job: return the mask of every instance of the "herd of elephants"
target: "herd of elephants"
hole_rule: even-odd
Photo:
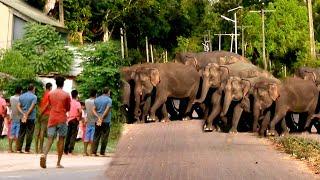
[[[188,53],[177,53],[173,62],[163,63],[144,63],[121,68],[122,86],[122,101],[129,123],[163,121],[193,118],[196,110],[198,119],[204,119],[203,131],[208,132],[218,130],[232,133],[248,131],[257,132],[261,135],[274,136],[279,134],[284,135],[293,132],[311,131],[313,125],[320,134],[317,112],[319,112],[320,68],[299,67],[295,72],[294,77],[287,77],[280,80],[274,77],[271,73],[256,66],[244,57],[234,53],[225,51],[214,51],[212,52]],[[299,120],[294,119],[292,114],[299,114]],[[179,100],[179,104],[175,103]]]

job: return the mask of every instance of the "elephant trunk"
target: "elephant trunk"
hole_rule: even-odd
[[[197,103],[202,103],[205,99],[209,90],[210,86],[209,81],[209,77],[204,77],[203,80],[201,91],[201,96],[200,98],[195,100],[194,102]]]
[[[131,89],[130,85],[127,81],[123,80],[122,81],[122,104],[127,106],[130,107],[130,97]]]
[[[226,89],[225,92],[223,107],[222,111],[221,116],[225,116],[227,113],[229,108],[232,101],[232,93],[231,89]]]
[[[142,93],[142,89],[140,84],[136,83],[135,90],[135,109],[134,111],[135,119],[138,119],[139,120],[141,115],[141,111],[140,106]]]

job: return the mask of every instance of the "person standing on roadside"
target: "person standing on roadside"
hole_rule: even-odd
[[[64,168],[61,164],[62,154],[63,156],[64,139],[67,133],[67,128],[68,130],[67,124],[66,126],[67,117],[66,113],[70,110],[70,104],[71,100],[69,94],[66,92],[62,90],[62,89],[64,85],[65,78],[60,76],[58,76],[57,78],[56,76],[56,81],[57,89],[54,90],[49,93],[49,100],[47,106],[43,109],[45,110],[50,107],[50,112],[49,116],[47,133],[48,135],[48,139],[47,143],[45,147],[44,153],[40,158],[40,167],[45,168],[46,168],[46,163],[47,155],[51,148],[53,141],[58,134],[57,148],[58,158],[58,159],[56,167],[59,168]]]
[[[17,86],[15,90],[15,95],[10,97],[11,113],[11,122],[10,135],[8,135],[9,139],[9,152],[13,152],[13,148],[12,147],[13,141],[15,141],[15,151],[17,151],[18,145],[18,140],[20,128],[20,122],[22,118],[23,112],[21,109],[22,108],[18,108],[19,102],[19,98],[22,92],[22,88],[19,86]]]
[[[111,114],[112,100],[110,97],[110,91],[108,87],[103,88],[103,94],[95,99],[94,103],[95,105],[95,109],[94,109],[98,114],[99,118],[96,126],[95,131],[92,151],[93,155],[97,156],[97,152],[100,140],[101,139],[100,155],[105,156],[105,153],[108,141],[109,134],[110,130],[111,118]]]
[[[2,138],[2,133],[4,126],[4,119],[6,115],[6,108],[7,104],[5,99],[3,98],[3,94],[4,93],[0,92],[0,138]]]
[[[86,126],[85,134],[84,139],[84,155],[86,156],[90,155],[89,154],[87,150],[88,145],[90,144],[90,150],[91,148],[90,154],[92,153],[93,147],[92,145],[94,137],[95,131],[95,126],[97,121],[99,117],[95,109],[95,103],[94,103],[97,93],[97,91],[93,89],[93,90],[90,91],[90,98],[85,100],[85,107],[87,115],[85,122]]]
[[[47,129],[48,121],[50,110],[50,108],[46,108],[49,100],[49,94],[52,88],[52,84],[50,83],[46,83],[46,90],[40,103],[40,116],[36,124],[35,137],[35,147],[36,153],[43,153],[43,146],[45,133]],[[45,108],[47,109],[45,111],[44,108]],[[39,143],[40,141],[40,145],[39,147]]]
[[[64,152],[65,154],[72,153],[74,149],[75,144],[78,131],[78,126],[82,116],[82,108],[80,103],[78,100],[78,91],[76,90],[72,90],[71,94],[72,98],[70,105],[69,117],[68,118],[67,122],[68,126],[68,130],[65,143]]]
[[[19,102],[18,107],[20,110],[18,111],[23,111],[23,116],[21,120],[19,135],[18,142],[18,146],[17,151],[21,153],[22,152],[22,148],[25,137],[26,137],[26,142],[25,151],[26,153],[30,153],[30,149],[33,137],[34,130],[36,117],[36,109],[35,107],[37,103],[37,98],[35,94],[35,87],[33,84],[29,84],[28,89],[28,91],[23,94],[19,97]]]

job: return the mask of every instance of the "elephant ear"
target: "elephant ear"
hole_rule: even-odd
[[[280,95],[278,88],[279,87],[275,84],[269,84],[269,86],[268,91],[270,96],[273,101],[275,101]]]
[[[155,68],[151,68],[149,72],[150,72],[150,80],[153,86],[157,86],[159,84],[160,80],[160,74],[159,70]]]
[[[221,81],[226,80],[229,76],[229,68],[225,66],[220,66],[219,70],[220,76]]]
[[[251,87],[251,84],[249,80],[243,79],[242,78],[241,83],[243,91],[243,96],[245,97],[248,93]]]

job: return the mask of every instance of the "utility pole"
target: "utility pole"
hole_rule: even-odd
[[[253,26],[244,26],[243,25],[239,26],[241,29],[241,37],[242,41],[241,39],[242,43],[241,41],[242,45],[242,55],[244,58],[245,50],[244,36],[244,32],[245,28],[251,27]]]
[[[265,12],[273,12],[276,10],[264,10],[264,6],[262,6],[261,10],[257,11],[250,11],[248,12],[261,13],[262,23],[262,43],[263,57],[263,61],[264,69],[267,70],[267,65],[268,67],[266,59],[265,39]],[[261,4],[264,5],[264,3]]]
[[[148,50],[149,52],[148,47],[148,39],[146,35],[146,53],[147,59],[147,63],[149,63],[149,53]]]
[[[59,0],[59,21],[64,27],[64,15],[63,4],[63,0]]]
[[[125,52],[124,51],[124,37],[123,28],[120,28],[121,43],[121,51],[122,59],[124,59]]]
[[[308,11],[309,27],[310,44],[310,52],[311,50],[310,54],[313,61],[314,59],[315,61],[316,57],[315,45],[314,32],[313,21],[312,4],[312,0],[307,0]]]

